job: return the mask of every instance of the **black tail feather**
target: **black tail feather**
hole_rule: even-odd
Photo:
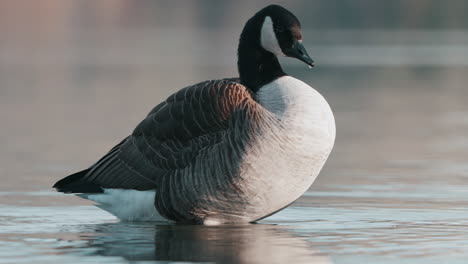
[[[88,169],[75,173],[60,180],[54,184],[53,188],[56,188],[58,192],[71,193],[102,193],[103,191],[102,187],[97,184],[83,180],[83,177],[88,173],[89,169]]]

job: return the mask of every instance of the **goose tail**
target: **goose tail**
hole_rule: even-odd
[[[53,186],[57,191],[65,193],[85,193],[83,194],[90,193],[103,193],[104,191],[102,187],[97,184],[84,180],[85,175],[86,176],[90,169],[86,169],[73,174],[62,179],[55,183]]]

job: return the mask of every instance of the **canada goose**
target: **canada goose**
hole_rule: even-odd
[[[296,58],[310,66],[314,63],[302,45],[302,36],[299,20],[290,12],[279,5],[271,5],[262,9],[248,20],[241,34],[238,49],[238,68],[240,77],[206,81],[181,89],[156,106],[128,137],[113,148],[102,158],[90,167],[58,181],[54,186],[59,192],[72,193],[98,203],[98,207],[108,211],[123,220],[136,221],[167,220],[178,222],[212,225],[227,223],[243,223],[254,222],[287,207],[308,189],[319,173],[333,147],[335,136],[334,116],[326,100],[315,90],[307,84],[284,73],[276,56],[286,56]]]

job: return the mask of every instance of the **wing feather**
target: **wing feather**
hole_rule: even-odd
[[[248,108],[256,104],[248,89],[239,83],[237,79],[223,79],[221,80],[207,81],[184,88],[170,96],[163,102],[154,107],[147,116],[135,129],[132,134],[113,148],[102,158],[88,169],[87,173],[79,180],[99,185],[104,188],[119,188],[143,190],[156,189],[163,183],[177,180],[170,177],[176,172],[185,169],[198,158],[203,158],[217,144],[224,140],[235,140],[234,138],[224,136],[227,129],[235,129],[232,117],[236,112],[242,112],[245,120],[252,110]],[[237,144],[230,144],[235,148]]]

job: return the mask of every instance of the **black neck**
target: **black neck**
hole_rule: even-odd
[[[261,47],[260,40],[260,33],[264,18],[260,16],[253,16],[246,24],[240,38],[238,50],[238,69],[240,77],[240,82],[255,93],[264,85],[282,76],[286,75],[283,71],[276,56],[272,53],[267,51]]]

